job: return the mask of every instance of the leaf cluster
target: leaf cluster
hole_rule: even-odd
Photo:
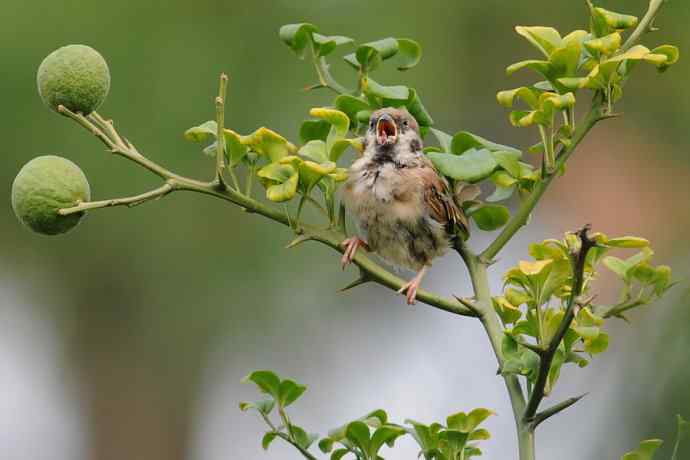
[[[494,412],[487,409],[474,409],[468,413],[460,412],[447,417],[445,426],[439,423],[428,425],[411,420],[406,420],[404,426],[390,421],[386,412],[380,408],[332,430],[318,442],[318,449],[332,460],[347,458],[358,460],[384,460],[380,450],[385,446],[392,448],[401,436],[409,435],[416,440],[420,447],[419,456],[429,460],[465,460],[482,454],[477,444],[480,441],[490,439],[490,434],[486,429],[478,427]],[[309,434],[302,428],[294,424],[287,415],[285,408],[295,402],[307,388],[289,379],[283,380],[272,371],[254,371],[243,380],[254,383],[267,397],[256,402],[240,402],[240,409],[246,411],[251,409],[257,411],[270,428],[265,434],[262,440],[262,448],[267,449],[276,438],[282,439],[296,447],[306,458],[316,458],[308,451],[319,435]],[[280,425],[273,424],[270,417],[276,407],[281,421]]]
[[[544,394],[548,395],[558,380],[562,365],[570,363],[586,367],[592,356],[602,353],[609,347],[609,335],[603,329],[606,319],[623,316],[623,312],[649,303],[663,295],[672,285],[670,268],[664,265],[654,266],[649,263],[653,253],[647,240],[637,237],[610,238],[601,232],[591,235],[597,245],[589,251],[584,266],[583,285],[575,316],[557,348],[548,374]],[[573,233],[567,233],[563,240],[550,239],[528,247],[533,260],[520,262],[504,274],[504,293],[493,298],[493,306],[505,326],[502,349],[505,360],[501,373],[523,376],[529,384],[535,384],[539,373],[540,354],[556,335],[565,316],[573,291],[575,278],[573,256],[579,252],[581,243]],[[611,269],[623,282],[619,304],[612,306],[593,304],[593,284],[602,266]],[[607,254],[616,249],[638,249],[636,254],[624,260]]]

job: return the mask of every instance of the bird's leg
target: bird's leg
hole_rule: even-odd
[[[415,303],[417,292],[421,284],[421,282],[429,267],[428,265],[424,265],[419,271],[412,280],[405,284],[402,288],[397,291],[399,293],[406,293],[407,301],[408,305],[412,305]]]
[[[343,255],[341,259],[341,264],[343,269],[351,262],[355,255],[358,248],[361,247],[368,251],[369,247],[367,243],[363,240],[356,236],[349,238],[344,240],[341,245],[344,249]]]

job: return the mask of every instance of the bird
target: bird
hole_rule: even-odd
[[[469,226],[465,215],[455,202],[448,181],[439,173],[423,151],[423,144],[417,120],[404,108],[387,107],[372,112],[363,141],[363,154],[349,167],[348,178],[344,185],[342,198],[346,208],[356,223],[359,231],[357,235],[346,239],[342,242],[343,254],[341,261],[343,269],[351,262],[359,248],[376,254],[393,265],[413,270],[417,274],[397,292],[405,295],[409,305],[414,304],[423,278],[434,260],[445,253],[456,236],[467,238]]]

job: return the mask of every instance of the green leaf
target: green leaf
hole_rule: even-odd
[[[502,187],[497,184],[492,194],[486,197],[486,201],[492,203],[497,202],[504,201],[510,198],[514,193],[517,187],[517,186]]]
[[[602,353],[608,348],[609,342],[609,336],[606,332],[601,332],[594,339],[584,338],[584,348],[585,352],[593,355],[597,354]]]
[[[398,70],[403,71],[407,70],[415,66],[420,62],[422,55],[421,46],[416,41],[408,39],[401,38],[397,40],[398,45],[397,66]]]
[[[522,313],[519,308],[513,305],[503,296],[493,297],[492,302],[495,310],[501,319],[504,325],[514,323],[520,319],[522,315]]]
[[[325,56],[333,52],[336,48],[338,46],[354,42],[355,41],[351,38],[343,36],[325,36],[317,33],[313,33],[312,36],[313,40],[316,45],[317,53],[318,56]]]
[[[241,136],[232,130],[224,129],[225,149],[229,166],[232,167],[239,165],[248,153],[248,147],[242,143]]]
[[[409,98],[410,92],[408,87],[399,85],[400,86],[384,86],[378,83],[369,77],[362,78],[362,89],[365,94],[386,99],[401,101],[407,101]]]
[[[531,108],[536,110],[539,106],[539,92],[527,87],[520,87],[515,89],[500,91],[497,95],[497,100],[499,104],[507,108],[513,107],[516,99],[522,99]]]
[[[611,55],[621,47],[622,43],[622,37],[617,31],[610,34],[599,38],[589,40],[584,42],[585,47],[592,55],[597,56],[600,54],[607,55]]]
[[[377,409],[369,413],[360,419],[360,420],[365,422],[368,425],[374,427],[378,427],[383,425],[387,423],[388,419],[388,415],[385,411],[381,409]]]
[[[378,452],[383,445],[386,444],[390,447],[392,447],[396,439],[406,434],[406,430],[402,427],[391,425],[384,425],[377,429],[376,429],[371,438],[371,442],[369,450],[370,458],[377,458]]]
[[[520,178],[521,174],[521,168],[519,160],[521,156],[521,152],[509,151],[494,151],[493,155],[499,166],[509,173],[513,178]],[[501,184],[505,186],[513,184],[511,184]]]
[[[562,43],[562,39],[559,32],[555,28],[536,26],[532,27],[518,26],[514,28],[518,34],[524,37],[534,46],[548,58],[555,49],[561,47]]]
[[[333,162],[337,162],[344,152],[350,147],[354,148],[356,151],[361,152],[363,149],[360,139],[339,139],[333,143],[329,155],[329,159]]]
[[[491,435],[489,431],[485,429],[481,428],[483,429],[478,429],[471,432],[469,437],[468,440],[471,441],[487,440],[491,439]]]
[[[475,210],[472,210],[469,214],[470,216],[481,230],[488,231],[492,231],[502,227],[507,223],[510,218],[509,210],[505,206],[497,205],[484,205]]]
[[[655,295],[659,296],[663,294],[671,285],[671,268],[665,265],[660,265],[656,267],[655,290]]]
[[[243,136],[241,140],[243,144],[249,146],[252,151],[268,157],[271,163],[277,162],[284,157],[290,154],[296,148],[283,137],[279,134],[265,127],[261,127],[251,134],[247,136]]]
[[[370,433],[369,428],[363,421],[354,421],[347,425],[345,435],[347,439],[364,452],[369,452],[370,448]]]
[[[467,419],[467,423],[464,428],[469,432],[473,431],[484,421],[489,417],[496,414],[492,411],[488,409],[484,408],[476,408],[469,413]]]
[[[313,24],[307,23],[299,23],[297,24],[290,24],[282,26],[279,31],[280,39],[294,51],[299,57],[303,57],[305,49],[312,39],[312,34],[318,30]]]
[[[552,54],[549,60],[551,64],[553,75],[556,77],[574,76],[579,66],[582,49],[582,43],[576,40],[571,40],[566,46],[556,49]]]
[[[531,126],[535,124],[544,125],[549,125],[552,121],[541,111],[514,111],[510,113],[510,121],[513,126],[520,127],[527,127]]]
[[[345,448],[340,448],[342,449],[338,449],[333,452],[330,458],[330,460],[340,460],[346,455],[351,452],[349,450]]]
[[[319,163],[308,160],[304,160],[296,156],[289,156],[281,159],[281,164],[290,165],[298,171],[299,187],[304,195],[309,195],[314,186],[324,177],[335,172],[336,168],[336,164],[329,161],[323,163]]]
[[[515,148],[493,142],[475,134],[465,131],[461,131],[453,136],[450,148],[450,152],[457,154],[461,154],[472,148],[484,148],[494,152],[507,152],[506,155],[519,159],[521,156],[521,151]]]
[[[297,444],[301,447],[306,450],[310,447],[313,442],[318,438],[318,434],[309,434],[302,428],[293,424],[288,425],[288,430],[290,434]]]
[[[368,111],[372,109],[367,101],[351,95],[340,95],[334,100],[335,108],[344,113],[350,118],[351,124],[355,125],[358,123],[357,116],[358,113],[364,111]]]
[[[264,415],[268,415],[272,410],[275,404],[275,400],[272,398],[267,398],[254,402],[241,402],[239,406],[241,411],[246,411],[250,409],[255,409]]]
[[[393,56],[398,52],[399,46],[397,40],[391,37],[363,44],[358,47],[353,56],[349,55],[345,57],[346,61],[357,68],[361,68],[365,72],[373,70],[384,60]]]
[[[624,261],[616,257],[612,256],[608,256],[603,259],[604,265],[610,270],[612,271],[621,278],[626,278],[629,267],[626,265]]]
[[[448,153],[428,153],[427,155],[434,165],[443,175],[456,180],[460,180],[470,182],[477,182],[490,176],[493,171],[498,167],[498,163],[491,152],[486,149],[469,149],[461,155],[457,155]]]
[[[551,259],[544,259],[546,260],[530,261],[520,261],[518,265],[519,270],[524,274],[528,276],[539,275],[543,270],[551,265],[554,261]]]
[[[525,60],[512,64],[506,68],[506,73],[508,77],[520,70],[525,69],[529,69],[533,70],[537,72],[545,77],[549,80],[553,78],[554,74],[552,70],[551,64],[549,61],[537,60]]]
[[[276,399],[279,399],[280,379],[274,372],[266,370],[261,370],[259,371],[255,371],[245,377],[242,381],[244,383],[252,382],[256,384],[262,392],[269,394]]]
[[[657,276],[657,270],[649,264],[645,262],[643,262],[631,268],[628,273],[629,276],[639,281],[643,284],[649,284],[653,283]]]
[[[318,444],[319,449],[324,453],[328,453],[332,450],[335,443],[335,440],[330,437],[325,437],[320,440]]]
[[[322,140],[311,140],[301,147],[298,153],[302,156],[306,157],[320,163],[322,163],[330,160],[326,149],[326,143]],[[330,125],[328,125],[329,129],[330,131]]]
[[[571,108],[575,105],[576,101],[574,94],[571,91],[565,94],[543,93],[540,97],[540,105],[547,117],[551,117],[555,110],[562,110],[567,108]]]
[[[327,121],[323,120],[305,120],[300,127],[300,138],[303,144],[313,140],[320,140],[325,141],[332,126]]]
[[[676,46],[668,45],[662,45],[652,50],[651,53],[655,55],[661,55],[666,56],[666,60],[662,62],[656,64],[659,71],[663,72],[667,70],[670,66],[678,62],[680,53],[678,48]]]
[[[584,77],[565,77],[557,79],[558,83],[563,86],[564,89],[570,91],[575,91],[579,89],[584,87],[588,79]]]
[[[638,18],[634,16],[613,12],[600,7],[594,7],[592,13],[600,18],[600,19],[607,27],[610,31],[631,29],[636,26],[638,22]]]
[[[279,397],[278,399],[282,407],[287,407],[295,401],[306,391],[307,387],[303,385],[298,384],[292,380],[286,379],[281,382],[279,388]]]
[[[264,450],[268,450],[269,447],[273,440],[277,437],[277,433],[273,432],[268,432],[263,436],[262,441],[262,446]]]
[[[409,92],[409,97],[405,105],[408,111],[417,121],[421,128],[432,126],[434,122],[430,114],[423,104],[416,90],[412,88],[408,88]]]
[[[638,449],[632,452],[630,452],[624,455],[621,460],[652,460],[656,451],[663,443],[663,441],[659,439],[652,439],[648,440],[641,441]]]
[[[261,180],[262,184],[266,187],[267,198],[271,201],[276,202],[282,202],[290,200],[296,195],[299,181],[299,173],[293,166],[289,164],[272,163],[265,166],[258,171],[257,175]]]
[[[338,110],[327,108],[312,108],[310,111],[310,115],[325,121],[335,128],[338,136],[343,137],[348,133],[350,121],[349,118],[344,112]]]
[[[188,129],[184,134],[184,138],[189,141],[196,142],[206,142],[211,138],[215,138],[217,135],[217,125],[216,121],[210,120],[198,126]]]
[[[446,133],[440,130],[431,127],[430,132],[436,137],[443,152],[450,153],[452,152],[451,144],[452,146],[453,137]]]
[[[326,149],[330,156],[330,152],[335,142],[345,138],[349,130],[350,124],[350,119],[345,113],[335,109],[327,108],[312,108],[310,111],[310,115],[328,122],[332,126],[326,140]]]

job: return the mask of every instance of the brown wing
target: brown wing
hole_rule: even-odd
[[[426,161],[425,164],[418,168],[418,172],[424,184],[424,201],[428,208],[433,219],[446,226],[451,233],[455,233],[459,229],[466,234],[468,234],[469,227],[467,219],[462,210],[458,208],[454,201],[447,181],[440,175],[436,171],[431,162]]]

